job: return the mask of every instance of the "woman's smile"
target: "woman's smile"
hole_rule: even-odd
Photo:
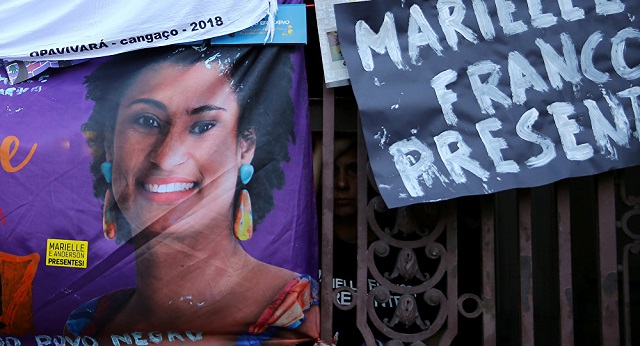
[[[145,184],[144,187],[147,192],[158,193],[165,194],[163,193],[181,192],[192,189],[196,185],[193,183],[170,183],[168,184]]]
[[[173,204],[178,203],[188,198],[197,191],[196,188],[199,184],[195,182],[191,182],[180,180],[165,179],[164,181],[149,181],[139,184],[144,191],[143,194],[145,198],[152,202],[160,204]]]

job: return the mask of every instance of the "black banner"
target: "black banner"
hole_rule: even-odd
[[[374,1],[336,5],[336,16],[341,46],[361,114],[367,149],[378,187],[386,203],[391,207],[547,184],[565,178],[595,174],[640,163],[640,23],[640,5],[637,1],[601,0],[575,2],[570,0],[538,0],[520,1],[498,0]]]

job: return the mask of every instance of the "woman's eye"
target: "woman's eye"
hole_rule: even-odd
[[[135,122],[139,125],[150,128],[159,128],[160,124],[158,120],[153,116],[149,115],[141,115],[135,119]]]
[[[198,122],[191,127],[190,133],[197,134],[202,134],[208,131],[214,127],[215,127],[216,123],[214,122]]]

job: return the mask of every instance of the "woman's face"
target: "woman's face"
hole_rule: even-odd
[[[334,166],[334,214],[341,217],[352,216],[357,212],[357,150],[354,145],[335,159]]]
[[[113,162],[113,176],[112,185],[117,203],[134,231],[145,229],[155,232],[160,232],[174,226],[178,229],[183,226],[193,229],[207,225],[230,225],[232,204],[240,164],[251,162],[255,142],[238,139],[237,129],[239,110],[235,93],[217,64],[183,66],[167,63],[151,65],[143,70],[123,97],[119,105],[112,148],[107,148],[107,159]]]

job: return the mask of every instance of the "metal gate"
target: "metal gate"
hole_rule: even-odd
[[[352,304],[341,309],[357,309],[357,327],[368,345],[376,345],[376,337],[388,345],[640,345],[640,227],[640,173],[640,169],[634,168],[587,177],[570,179],[542,187],[512,190],[484,196],[465,197],[448,201],[388,209],[377,193],[362,193],[375,187],[368,166],[363,141],[358,139],[358,204],[357,287],[367,287],[371,277],[380,284],[368,290],[357,290]],[[323,116],[322,263],[322,338],[329,341],[332,336],[332,318],[338,290],[332,287],[334,265],[332,255],[334,93],[331,89],[324,89],[322,111]],[[397,306],[392,316],[380,316],[378,306],[388,301],[395,296]],[[367,234],[372,230],[378,238],[367,244]]]

